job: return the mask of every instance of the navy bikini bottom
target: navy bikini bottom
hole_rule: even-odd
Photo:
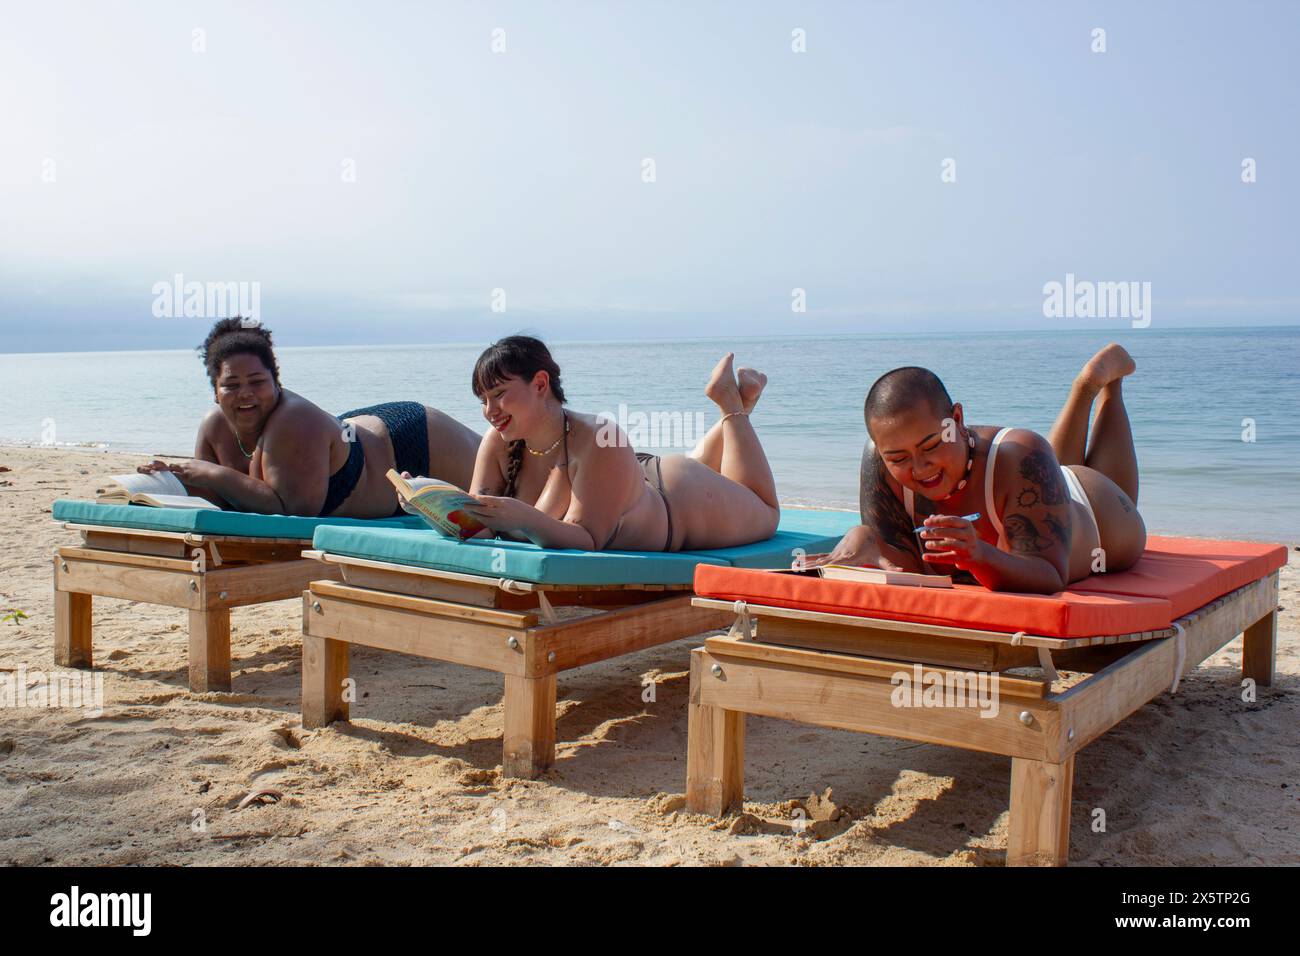
[[[427,475],[429,470],[429,449],[425,406],[418,402],[390,402],[345,412],[336,417],[340,420],[368,415],[380,418],[388,430],[394,452],[396,470],[416,476]],[[326,498],[320,514],[324,516],[332,514],[349,496],[355,488],[364,469],[365,458],[361,440],[350,441],[348,459],[340,469],[329,478]],[[395,514],[404,513],[399,507]]]

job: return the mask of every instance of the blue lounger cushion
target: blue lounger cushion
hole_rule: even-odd
[[[453,541],[429,529],[414,530],[321,526],[314,535],[312,547],[331,554],[405,565],[557,585],[648,584],[692,584],[696,564],[752,568],[788,566],[798,548],[809,554],[831,549],[847,529],[858,523],[858,516],[850,512],[820,512],[802,509],[785,509],[776,535],[763,542],[731,548],[689,552],[588,551],[544,549],[530,543],[498,540]]]
[[[89,501],[59,499],[53,503],[52,516],[56,520],[79,524],[171,532],[248,537],[282,538],[310,540],[318,526],[337,525],[358,528],[424,528],[424,524],[418,517],[406,515],[394,518],[366,519],[272,515],[199,509],[159,508],[136,505],[105,504]]]

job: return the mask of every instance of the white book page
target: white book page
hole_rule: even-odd
[[[205,499],[193,496],[182,495],[150,494],[149,499],[161,507],[216,510],[220,510],[217,505]]]
[[[172,472],[165,471],[151,474],[136,473],[110,476],[112,480],[132,494],[143,493],[153,495],[168,495],[189,497],[183,484]]]

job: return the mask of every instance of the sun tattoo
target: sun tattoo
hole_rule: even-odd
[[[1028,509],[1038,504],[1039,500],[1038,492],[1033,487],[1026,487],[1017,495],[1017,504],[1022,508]]]
[[[1025,456],[1020,465],[1020,474],[1029,484],[1039,486],[1042,490],[1042,500],[1051,507],[1065,502],[1066,494],[1060,469],[1046,453],[1041,451],[1034,451]]]

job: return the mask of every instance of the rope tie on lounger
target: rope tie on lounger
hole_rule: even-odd
[[[1017,631],[1011,637],[1011,646],[1021,646],[1027,633],[1023,631]]]
[[[1054,666],[1049,648],[1040,645],[1037,649],[1040,665],[1049,684],[1054,683],[1059,679],[1059,675]]]
[[[539,611],[544,621],[549,624],[555,624],[558,619],[553,607],[543,590],[535,591],[539,604]],[[499,578],[496,585],[500,589],[507,593],[516,594],[530,593],[521,583],[513,579]]]
[[[746,602],[742,600],[736,600],[733,605],[733,611],[737,616],[728,635],[734,637],[739,636],[746,640],[752,640],[752,627]]]
[[[1181,679],[1182,673],[1186,658],[1186,651],[1185,630],[1181,624],[1175,622],[1172,626],[1175,632],[1174,639],[1176,643],[1177,657],[1170,691],[1171,695],[1177,692]]]

